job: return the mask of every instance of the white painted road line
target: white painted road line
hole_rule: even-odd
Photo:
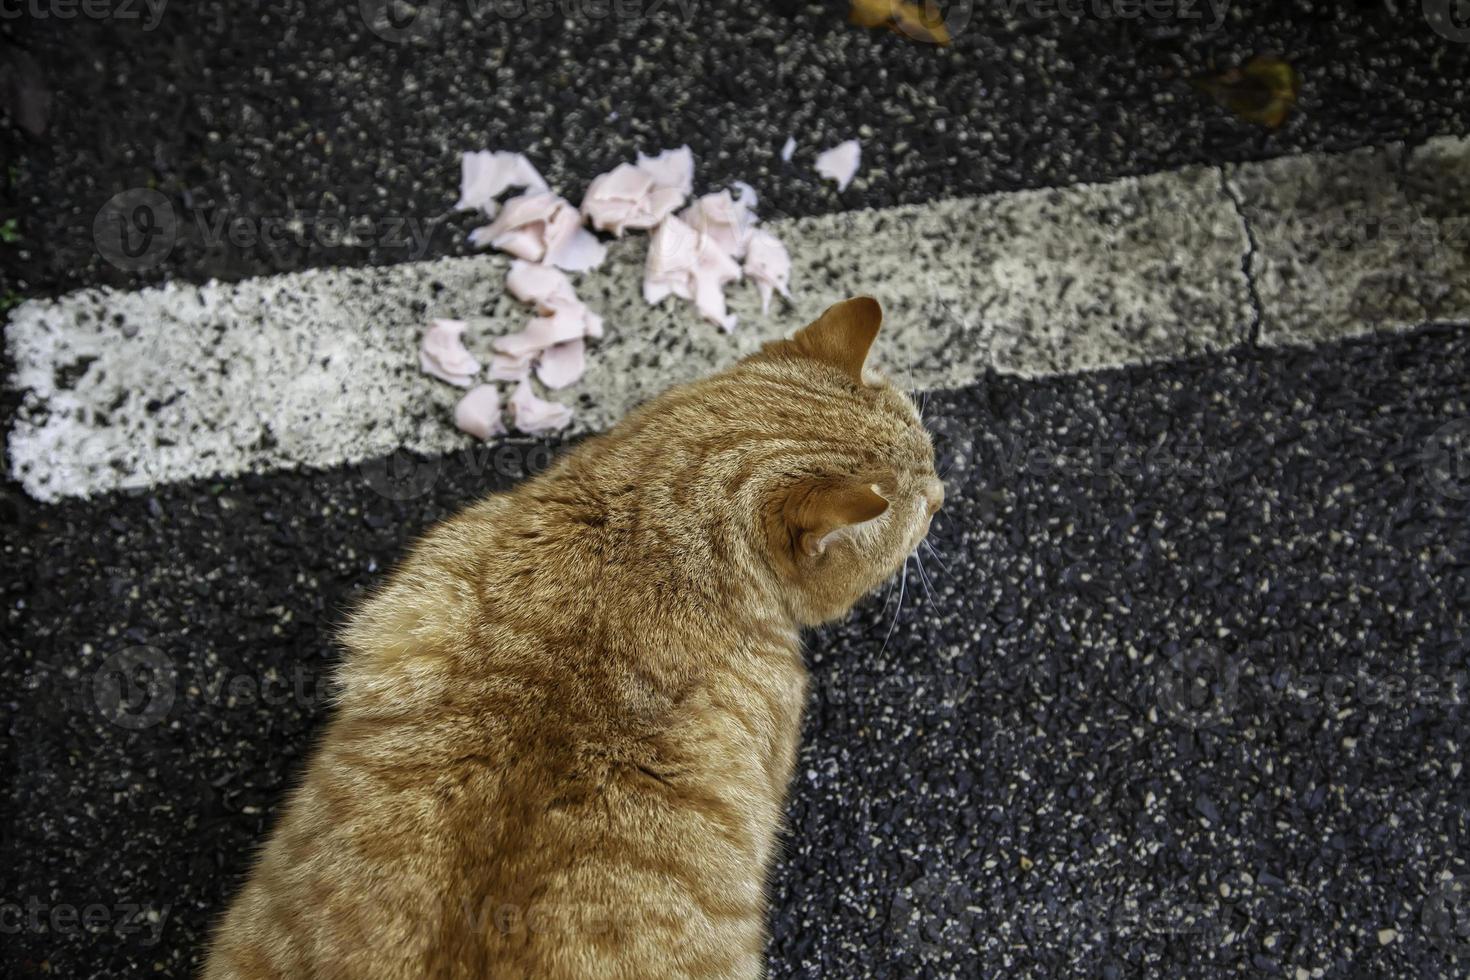
[[[645,236],[616,242],[603,269],[577,279],[578,293],[607,320],[607,336],[593,347],[586,378],[557,397],[576,404],[575,431],[598,431],[653,392],[724,365],[807,321],[836,298],[865,291],[881,298],[888,316],[879,359],[910,388],[959,387],[992,370],[1031,376],[1111,367],[1222,350],[1247,342],[1259,319],[1263,344],[1299,343],[1468,316],[1470,291],[1465,244],[1453,240],[1466,209],[1470,140],[1439,138],[1402,161],[1400,148],[1298,157],[1226,168],[1198,167],[1140,178],[767,223],[792,252],[795,302],[762,317],[751,285],[728,290],[741,325],[728,337],[675,301],[651,310],[640,298]],[[9,436],[11,471],[34,497],[47,500],[180,480],[302,466],[331,467],[406,449],[444,453],[467,444],[449,418],[460,391],[419,373],[416,350],[425,320],[436,315],[477,320],[468,346],[486,356],[492,337],[521,328],[528,311],[503,293],[504,257],[488,255],[379,268],[318,270],[224,284],[177,285],[134,292],[88,290],[15,308],[5,334],[24,401]]]
[[[1319,168],[1310,157],[1287,158],[1226,169],[1231,189],[1240,201],[1257,247],[1250,259],[1262,309],[1261,342],[1268,345],[1303,343],[1439,321],[1464,321],[1470,313],[1470,139],[1439,138],[1406,153],[1399,147],[1356,151],[1333,158],[1331,168]]]

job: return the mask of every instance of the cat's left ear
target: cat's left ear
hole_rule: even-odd
[[[822,554],[837,537],[849,528],[880,516],[889,506],[888,501],[878,493],[875,486],[852,478],[809,480],[785,492],[774,515],[774,525],[769,530],[774,544],[786,549],[792,558],[813,557]]]
[[[877,300],[869,296],[858,296],[831,306],[816,320],[793,335],[792,341],[801,352],[813,359],[836,367],[861,385],[864,362],[882,324],[882,309]]]

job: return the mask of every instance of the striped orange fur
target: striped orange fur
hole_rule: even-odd
[[[250,877],[217,929],[204,976],[208,978],[746,978],[763,976],[767,876],[776,847],[807,689],[798,630],[837,617],[900,568],[942,500],[929,439],[909,398],[863,366],[882,315],[875,300],[860,298],[835,305],[813,324],[719,374],[664,393],[513,491],[485,499],[431,530],[345,628],[340,700],[322,741]]]

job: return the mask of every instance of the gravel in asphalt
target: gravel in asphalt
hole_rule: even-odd
[[[1358,150],[1358,179],[1339,183],[1303,163],[1273,162],[1228,185],[1252,220],[1253,342],[1333,340],[1327,347],[1246,348],[1092,374],[1028,379],[996,374],[926,399],[952,489],[924,569],[808,640],[814,686],[783,855],[772,884],[772,976],[1463,976],[1469,972],[1470,810],[1464,773],[1470,593],[1470,336],[1445,326],[1342,342],[1343,324],[1418,322],[1464,306],[1464,251],[1390,239],[1308,257],[1278,234],[1282,214],[1370,204],[1459,220],[1462,145],[1429,139],[1470,133],[1470,36],[1425,18],[1448,2],[1230,3],[1219,29],[1178,19],[1051,16],[1032,3],[977,4],[944,51],[844,23],[845,4],[624,0],[620,16],[599,17],[585,4],[423,0],[402,34],[375,19],[381,2],[263,3],[127,4],[141,18],[0,17],[0,228],[13,219],[17,241],[0,241],[0,304],[85,287],[193,281],[464,254],[474,215],[451,215],[462,149],[523,149],[573,201],[592,177],[641,150],[690,143],[707,187],[743,178],[761,188],[763,216],[798,218],[1207,166]],[[0,482],[4,610],[0,974],[23,977],[192,976],[210,923],[236,886],[326,716],[335,625],[425,526],[545,460],[546,446],[514,443],[469,453],[176,483],[45,505]],[[1189,88],[1188,78],[1274,51],[1303,75],[1299,110],[1274,134],[1242,123]],[[143,268],[117,268],[98,249],[93,222],[106,201],[127,188],[155,188],[181,216],[178,245]],[[814,152],[853,136],[864,141],[864,168],[843,193],[811,173]],[[215,235],[230,219],[300,221],[301,237],[274,248]],[[1428,275],[1361,292],[1404,258]],[[357,241],[333,242],[331,223],[368,222]],[[1392,295],[1391,309],[1350,300]],[[1036,336],[1072,335],[1038,320]]]
[[[759,6],[684,0],[424,0],[401,32],[383,28],[383,0],[166,4],[155,19],[143,5],[113,0],[104,9],[132,7],[138,18],[30,17],[0,20],[0,42],[28,55],[36,70],[24,77],[51,95],[46,131],[37,137],[13,123],[0,129],[0,154],[11,167],[0,183],[0,218],[16,218],[23,241],[3,259],[4,287],[27,296],[86,285],[246,276],[313,266],[383,264],[467,251],[463,238],[477,219],[447,214],[457,195],[459,151],[489,147],[525,151],[554,186],[576,201],[589,179],[644,150],[689,143],[711,188],[739,178],[762,188],[767,216],[799,216],[1151,173],[1182,165],[1259,159],[1308,150],[1340,150],[1470,131],[1470,46],[1432,29],[1419,3],[1229,2],[1219,26],[1207,3],[1163,5],[1187,16],[1109,16],[1116,9],[1144,9],[1128,0],[1091,0],[1075,18],[1040,0],[999,0],[951,5],[970,14],[946,49],[846,24],[846,4],[782,1]],[[93,246],[93,220],[110,197],[129,188],[156,188],[183,212],[180,244],[166,260],[136,273],[112,267]],[[1305,80],[1297,113],[1273,135],[1241,122],[1190,88],[1189,79],[1273,52],[1288,58]],[[863,141],[863,169],[844,193],[812,172],[815,153],[850,137]],[[236,218],[255,223],[295,215],[303,221],[300,241],[238,246],[220,231]],[[371,222],[355,242],[335,244],[331,221]],[[788,136],[799,144],[790,164],[778,155]]]
[[[1252,351],[1088,375],[1031,380],[1000,376],[926,399],[951,491],[922,579],[910,567],[896,619],[897,587],[808,639],[814,683],[783,857],[774,876],[772,976],[1176,975],[1463,976],[1470,951],[1434,929],[1451,900],[1440,877],[1468,874],[1466,779],[1470,488],[1457,464],[1470,437],[1470,336],[1435,328],[1306,350]],[[545,447],[529,444],[487,455],[428,458],[412,473],[379,465],[195,483],[43,507],[8,490],[3,501],[7,657],[0,665],[5,727],[7,916],[36,916],[2,945],[3,973],[14,976],[188,975],[209,925],[245,871],[325,714],[332,628],[427,524],[545,460]]]

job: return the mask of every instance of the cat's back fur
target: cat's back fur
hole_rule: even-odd
[[[839,614],[890,573],[917,542],[937,501],[928,442],[908,400],[885,383],[864,383],[861,366],[880,317],[872,300],[853,300],[726,373],[669,391],[510,493],[490,497],[432,529],[348,625],[335,716],[248,882],[218,929],[205,976],[210,978],[319,977],[754,977],[763,974],[765,887],[795,755],[806,686],[797,629]]]

